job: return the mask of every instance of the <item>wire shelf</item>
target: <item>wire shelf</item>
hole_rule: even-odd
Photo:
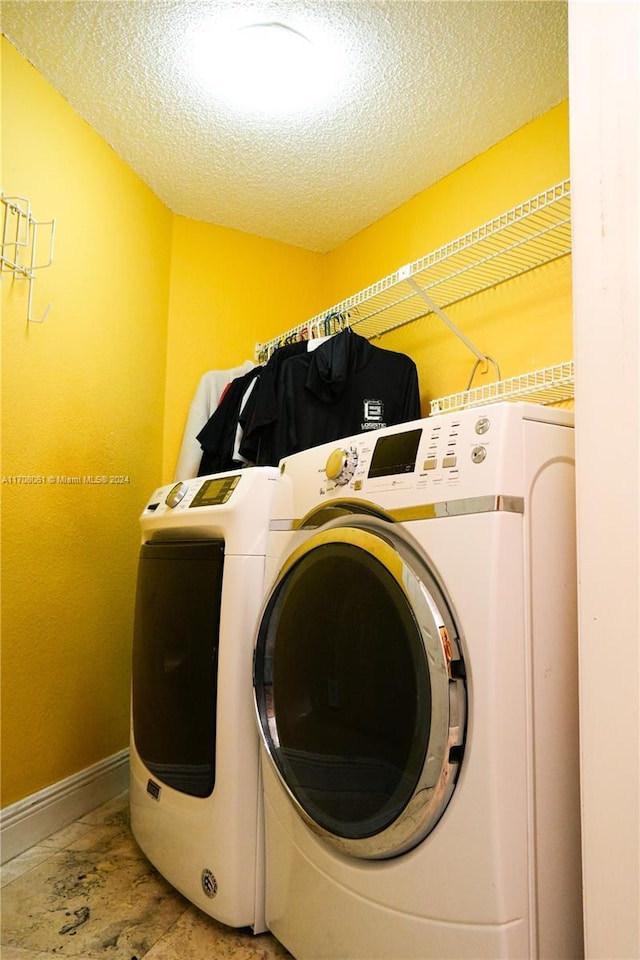
[[[502,401],[528,400],[546,405],[574,399],[574,361],[569,361],[560,364],[500,381],[494,383],[433,400],[430,405],[430,414],[435,415]]]
[[[320,314],[265,343],[256,345],[256,359],[261,362],[267,359],[273,350],[285,343],[332,334],[340,329],[351,328],[369,341],[429,315],[438,315],[461,340],[479,357],[486,359],[444,313],[444,309],[571,254],[570,180],[566,179],[431,253],[409,264]],[[431,414],[502,400],[526,399],[546,404],[573,398],[573,361],[431,401]]]
[[[256,359],[264,359],[280,344],[333,332],[326,324],[329,318],[340,317],[343,326],[349,327],[367,339],[373,339],[432,313],[417,288],[423,291],[442,309],[452,305],[571,253],[570,180],[565,180],[418,260],[408,265],[270,341],[256,346]]]

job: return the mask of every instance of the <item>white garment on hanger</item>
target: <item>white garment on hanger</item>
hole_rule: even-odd
[[[307,346],[307,352],[313,351],[323,343],[332,338],[335,334],[331,335],[316,337],[309,340]]]
[[[216,410],[224,390],[231,381],[249,372],[256,364],[249,360],[239,367],[224,371],[209,371],[201,379],[189,408],[187,419],[174,477],[176,481],[192,478],[197,476],[203,451],[197,439],[197,435]]]
[[[233,459],[248,466],[252,465],[247,459],[240,454],[240,447],[243,435],[243,429],[239,421],[236,430],[233,455]],[[239,415],[241,415],[245,407],[249,397],[256,385],[258,377],[254,377],[250,383],[242,398],[239,411]]]

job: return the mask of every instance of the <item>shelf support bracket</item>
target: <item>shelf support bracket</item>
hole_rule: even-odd
[[[447,315],[428,295],[411,276],[407,275],[404,279],[426,303],[432,312],[436,314],[458,339],[460,339],[464,344],[476,357],[479,361],[488,362],[492,360],[487,355],[478,350],[475,346]]]

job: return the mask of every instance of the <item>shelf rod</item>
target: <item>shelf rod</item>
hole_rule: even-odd
[[[475,346],[447,315],[435,303],[411,276],[406,276],[406,281],[427,304],[432,312],[436,313],[437,315],[456,337],[461,340],[468,349],[475,355],[478,360],[487,362],[489,358],[478,350]]]

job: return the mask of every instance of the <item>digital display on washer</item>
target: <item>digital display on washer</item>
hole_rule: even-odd
[[[386,435],[379,438],[376,443],[368,473],[368,478],[376,478],[409,473],[415,471],[417,451],[422,433],[421,428],[397,434]]]
[[[189,508],[217,505],[223,504],[227,502],[240,480],[240,475],[235,475],[221,478],[213,478],[204,482],[196,494]]]

